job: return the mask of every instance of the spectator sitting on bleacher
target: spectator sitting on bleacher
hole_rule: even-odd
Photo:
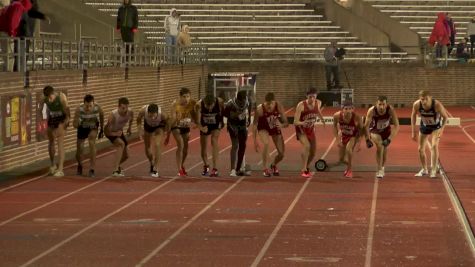
[[[188,48],[191,46],[191,37],[189,33],[189,26],[187,25],[183,25],[182,29],[178,36],[177,41],[178,47],[180,48],[181,52],[181,60],[180,58],[181,63],[184,63],[186,59],[187,53]]]
[[[467,27],[467,35],[469,36],[470,40],[470,55],[473,59],[474,54],[473,53],[473,49],[475,42],[475,18],[474,16],[468,24]]]
[[[445,58],[447,51],[447,46],[450,42],[449,37],[449,33],[446,24],[445,13],[440,12],[437,19],[435,23],[431,34],[429,38],[428,42],[431,46],[435,48],[435,58]],[[441,66],[446,65],[442,61],[439,65]]]
[[[457,58],[462,60],[465,62],[470,58],[470,54],[469,54],[467,45],[468,39],[469,38],[464,38],[458,43],[456,51],[456,56]]]

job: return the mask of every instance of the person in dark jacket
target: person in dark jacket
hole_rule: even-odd
[[[122,41],[128,43],[134,43],[134,33],[137,32],[138,26],[138,12],[136,6],[132,5],[131,0],[124,0],[122,5],[119,7],[118,11],[116,29],[121,31]]]
[[[35,32],[36,20],[38,19],[43,20],[47,20],[50,22],[49,18],[43,13],[39,11],[38,0],[30,0],[32,5],[31,9],[27,12],[23,13],[18,27],[17,36],[21,38],[21,40],[25,40],[27,38],[32,38]],[[28,59],[28,53],[31,40],[26,40],[25,45],[21,44],[20,46],[18,42],[13,43],[15,44],[14,49],[15,53],[20,53],[21,59],[25,54],[27,63]],[[18,66],[17,57],[15,57],[14,72],[19,70]],[[25,70],[24,66],[21,66],[21,71]]]

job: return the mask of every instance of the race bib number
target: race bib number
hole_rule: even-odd
[[[50,118],[54,118],[63,116],[63,112],[61,111],[50,111],[49,114]]]
[[[204,124],[216,124],[217,122],[216,123],[216,119],[215,115],[211,115],[213,116],[204,116],[203,119]]]
[[[437,121],[432,117],[421,117],[421,120],[424,125],[436,125],[437,123]]]
[[[245,120],[246,118],[247,113],[245,112],[243,112],[239,114],[238,117],[239,120]]]
[[[388,127],[389,127],[390,122],[388,121],[390,120],[386,120],[382,121],[380,119],[377,123],[376,127],[378,130],[382,130]]]
[[[267,118],[267,120],[269,128],[270,129],[278,128],[279,126],[278,117],[274,116],[271,116]]]
[[[81,125],[83,129],[84,128],[95,128],[97,127],[97,123],[95,122],[87,121],[83,121]]]
[[[189,128],[191,125],[191,118],[183,118],[185,119],[181,119],[178,124],[178,127],[183,128]]]

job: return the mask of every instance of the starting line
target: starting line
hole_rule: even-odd
[[[459,117],[452,117],[447,120],[447,126],[460,126],[461,124],[461,118]],[[410,125],[411,123],[411,119],[409,118],[399,118],[399,124],[402,125]],[[325,124],[333,124],[333,116],[323,116],[323,117]],[[288,122],[292,125],[294,121],[294,117],[287,117]],[[420,117],[417,117],[416,121],[416,125],[420,125],[420,121],[421,121]],[[319,125],[323,124],[321,120],[317,118],[317,122],[315,124]]]

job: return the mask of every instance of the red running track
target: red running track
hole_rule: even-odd
[[[394,169],[382,180],[375,180],[372,168],[375,164],[374,149],[368,150],[362,145],[355,158],[355,166],[366,166],[367,171],[354,173],[354,179],[344,179],[341,172],[318,172],[311,180],[298,177],[300,165],[300,146],[293,135],[293,128],[284,129],[284,136],[288,141],[281,177],[264,178],[258,170],[250,177],[228,178],[229,161],[228,136],[224,131],[220,140],[221,149],[219,167],[222,177],[214,179],[200,177],[201,166],[198,140],[190,143],[190,153],[186,165],[193,177],[177,179],[173,148],[163,156],[160,172],[165,178],[153,179],[147,177],[148,166],[141,143],[131,147],[133,157],[124,165],[132,178],[104,178],[110,175],[112,155],[106,155],[99,160],[98,178],[93,180],[74,176],[74,167],[66,170],[67,178],[43,178],[11,188],[26,176],[1,185],[0,194],[0,258],[3,266],[265,266],[475,266],[475,260],[441,179],[415,178],[410,170],[418,168],[417,145],[410,140],[410,128],[403,125],[400,133],[391,145],[387,167]],[[441,161],[457,191],[471,221],[473,221],[473,198],[470,193],[475,187],[467,172],[473,159],[474,144],[462,130],[468,124],[461,127],[448,128],[441,141]],[[321,157],[328,148],[327,162],[336,161],[336,147],[332,143],[331,127],[319,127],[317,156]],[[261,157],[253,151],[252,138],[248,139],[247,162],[257,165]],[[448,108],[452,115],[467,118],[474,112],[468,108]],[[472,128],[466,127],[466,131],[474,137]],[[325,115],[330,115],[333,110],[324,110]],[[399,112],[407,114],[407,109]]]

